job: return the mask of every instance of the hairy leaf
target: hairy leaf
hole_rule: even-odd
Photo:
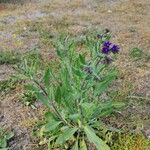
[[[58,86],[55,93],[55,101],[59,103],[61,103],[62,96],[61,98],[62,95],[61,94],[61,88],[62,87]]]
[[[7,142],[5,138],[1,138],[3,139],[0,139],[0,148],[5,148],[7,146]]]
[[[7,140],[12,139],[10,138],[14,137],[14,133],[12,132],[8,132],[5,136]]]
[[[47,88],[48,88],[50,83],[51,71],[49,67],[45,72],[43,79],[44,79],[44,83],[46,87]]]
[[[43,93],[35,93],[37,97],[37,99],[43,103],[43,104],[49,108],[50,108],[49,100],[48,97],[44,96]]]
[[[78,150],[78,140],[77,140],[74,145],[72,149],[73,150]]]
[[[52,121],[48,122],[44,127],[44,130],[45,132],[49,132],[55,129],[60,125],[61,121],[57,122],[59,121]]]
[[[85,58],[85,56],[80,54],[79,55],[80,61],[83,65],[84,64],[86,63]]]
[[[110,150],[110,149],[106,143],[96,135],[92,128],[88,126],[85,126],[84,128],[85,134],[86,132],[87,137],[89,140],[91,142],[96,146],[98,150]]]
[[[94,93],[96,94],[94,95],[99,95],[103,93],[114,79],[116,78],[116,72],[112,72],[114,73],[110,73],[106,76],[108,77],[103,78],[105,79],[99,83],[96,84]]]
[[[60,135],[56,141],[56,144],[60,144],[61,145],[71,138],[73,137],[73,135],[77,130],[77,128],[69,128],[67,129]]]

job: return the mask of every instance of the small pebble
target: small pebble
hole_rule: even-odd
[[[112,10],[108,10],[108,13],[112,13]]]

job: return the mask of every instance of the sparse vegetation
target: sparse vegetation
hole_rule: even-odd
[[[9,131],[8,131],[5,129],[0,128],[0,149],[3,150],[8,150],[8,146],[7,148],[8,144],[7,146],[9,140],[12,138],[13,138],[14,134],[13,132]]]
[[[22,2],[24,0],[0,0],[0,3],[13,3]]]
[[[9,64],[7,65],[12,64],[20,63],[21,59],[18,53],[13,52],[9,51],[5,51],[7,52],[3,51],[1,52],[0,53],[0,65],[5,64]]]
[[[149,44],[150,36],[149,29],[149,10],[150,0],[139,0],[125,1],[121,0],[109,1],[87,0],[83,1],[77,0],[70,1],[62,0],[51,1],[47,0],[0,0],[0,128],[5,126],[15,131],[15,137],[10,140],[5,139],[4,144],[8,143],[6,147],[1,149],[9,149],[13,150],[20,149],[36,150],[34,149],[50,150],[50,147],[61,147],[60,149],[71,149],[74,143],[74,148],[79,147],[85,149],[85,144],[88,150],[97,150],[92,142],[89,142],[88,137],[83,128],[79,131],[79,126],[81,119],[76,116],[78,120],[70,118],[68,114],[75,114],[68,111],[68,107],[64,107],[64,103],[58,103],[54,98],[54,103],[61,114],[69,124],[73,124],[73,128],[78,127],[72,137],[62,146],[56,144],[58,137],[55,137],[63,134],[66,129],[70,130],[70,126],[65,127],[58,117],[52,121],[50,120],[51,114],[56,116],[54,111],[41,104],[40,99],[36,93],[44,94],[40,87],[37,92],[30,89],[23,88],[30,83],[24,75],[20,76],[17,72],[17,65],[25,69],[24,74],[30,74],[30,78],[35,79],[47,90],[43,78],[45,71],[52,70],[57,79],[49,78],[55,82],[49,82],[50,92],[54,91],[54,97],[59,96],[56,92],[57,87],[56,82],[62,80],[63,73],[59,73],[61,69],[67,67],[62,65],[63,60],[55,53],[62,54],[64,49],[71,49],[76,44],[76,52],[72,60],[76,60],[79,55],[84,56],[87,64],[91,57],[87,48],[92,49],[92,45],[100,38],[102,33],[109,39],[108,35],[112,33],[112,41],[119,44],[121,49],[119,55],[113,57],[112,61],[109,57],[102,63],[111,63],[102,72],[103,77],[115,68],[117,72],[117,76],[108,88],[98,97],[93,97],[92,91],[88,92],[84,98],[91,99],[87,103],[89,105],[81,105],[88,110],[94,111],[96,101],[91,100],[92,98],[99,99],[104,104],[109,101],[116,103],[123,103],[128,104],[122,109],[115,109],[110,116],[106,114],[104,117],[98,117],[98,122],[103,122],[100,129],[99,124],[94,127],[89,123],[90,128],[92,127],[97,137],[102,139],[112,150],[150,150],[149,137],[150,108],[149,75],[150,77],[149,66],[150,61]],[[71,96],[76,91],[72,89],[72,93],[65,94],[61,94],[61,99],[66,100],[68,95],[70,96],[68,105],[73,107],[73,110],[77,110],[71,102],[78,96]],[[76,68],[77,62],[69,62],[68,68]],[[72,73],[75,77],[81,73],[78,68]],[[53,131],[49,127],[54,127],[59,120],[61,123]],[[92,120],[84,117],[85,124],[80,124],[83,126]],[[104,46],[103,51],[106,55],[109,49]],[[36,136],[34,140],[34,138],[31,133],[35,127],[34,132]],[[69,47],[68,40],[72,40],[73,44]],[[89,44],[87,47],[87,35],[89,38]],[[117,53],[117,45],[114,45],[115,51]],[[82,91],[75,93],[81,95]],[[90,79],[92,85],[94,80]],[[71,82],[72,80],[70,77],[68,77]],[[14,73],[17,76],[14,78]],[[111,108],[105,112],[113,109]]]
[[[150,53],[149,52],[145,52],[142,50],[138,48],[133,48],[132,50],[131,48],[130,55],[131,57],[136,60],[142,59],[149,60],[150,58]]]
[[[150,139],[145,139],[145,137],[141,134],[135,134],[123,133],[125,134],[121,134],[119,135],[117,140],[115,141],[113,146],[112,147],[113,150],[138,150],[136,149],[141,150],[149,150],[150,144]]]
[[[27,90],[24,90],[26,91],[22,94],[21,99],[23,102],[24,103],[26,103],[24,104],[28,106],[33,104],[36,100],[37,99],[35,93]]]
[[[5,93],[5,94],[10,92],[10,91],[15,89],[17,84],[19,83],[19,80],[14,77],[9,78],[11,79],[5,80],[0,81],[0,93]]]

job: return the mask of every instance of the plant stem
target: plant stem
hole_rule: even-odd
[[[57,109],[53,101],[51,101],[51,104],[54,110],[57,115],[66,125],[70,125],[62,116]],[[48,97],[48,95],[46,91],[43,87],[38,81],[34,80],[33,80],[40,88],[42,90],[46,97]]]

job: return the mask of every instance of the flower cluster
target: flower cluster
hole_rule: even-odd
[[[110,52],[114,53],[114,54],[119,52],[120,48],[118,45],[114,44],[113,44],[109,41],[105,41],[103,44],[102,49],[101,50],[103,54],[109,54]]]

